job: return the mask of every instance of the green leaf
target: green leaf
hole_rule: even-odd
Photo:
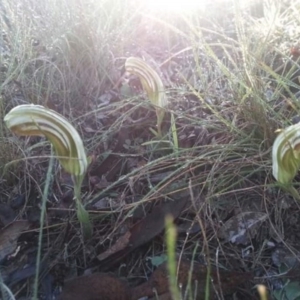
[[[299,299],[300,295],[300,283],[295,281],[293,282],[289,282],[285,287],[285,292],[286,298],[290,300],[294,300]]]
[[[160,266],[162,264],[167,261],[167,255],[163,254],[164,255],[156,256],[152,257],[151,260],[151,264],[156,267]]]
[[[77,217],[80,222],[82,229],[83,234],[85,238],[87,238],[91,237],[93,229],[92,230],[92,225],[90,221],[88,212],[86,210],[80,201],[76,201],[77,205]]]

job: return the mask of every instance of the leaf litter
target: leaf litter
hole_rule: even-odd
[[[255,237],[261,224],[266,220],[268,216],[266,213],[258,212],[243,212],[231,218],[224,223],[219,230],[218,234],[220,238],[224,239],[225,241],[237,244],[243,244],[245,245],[251,242],[251,239]]]

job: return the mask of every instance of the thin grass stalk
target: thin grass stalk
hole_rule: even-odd
[[[1,287],[2,297],[3,300],[15,300],[15,298],[12,292],[2,280],[2,278],[0,282]],[[8,297],[5,296],[8,295]]]
[[[186,295],[184,295],[184,299],[187,299],[187,295],[189,295],[189,299],[193,300],[200,296],[199,294],[198,296],[199,291],[198,284],[199,284],[196,280],[194,290],[192,290],[192,279],[194,267],[193,261],[194,262],[198,247],[199,247],[199,243],[197,242],[194,248],[192,255],[192,262],[190,270],[188,276],[188,283],[186,291],[185,290]],[[194,296],[194,298],[191,297]]]
[[[178,136],[177,131],[175,118],[173,113],[171,113],[171,126],[173,141],[173,149],[176,154],[178,154],[179,146],[178,140]]]
[[[15,298],[12,292],[11,291],[4,282],[0,271],[0,288],[2,296],[2,299],[5,300],[15,300]],[[8,297],[5,296],[9,295],[8,296]]]
[[[200,226],[201,230],[203,234],[204,248],[206,253],[207,261],[207,271],[206,275],[205,294],[205,300],[209,300],[210,298],[210,293],[211,273],[211,269],[210,256],[210,252],[204,226],[202,220],[200,216],[200,211],[197,209],[194,195],[193,191],[192,184],[191,180],[189,180],[189,189],[190,195],[192,202],[193,208],[194,206],[195,211],[198,211],[197,218],[197,220]]]

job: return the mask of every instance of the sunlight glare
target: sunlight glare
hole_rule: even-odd
[[[147,8],[152,11],[158,11],[163,12],[163,11],[180,13],[181,12],[190,12],[196,10],[204,10],[205,6],[208,1],[206,0],[139,0],[144,2]]]

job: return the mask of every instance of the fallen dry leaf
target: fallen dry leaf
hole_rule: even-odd
[[[220,229],[218,233],[219,238],[225,239],[228,242],[239,244],[245,244],[249,243],[252,238],[257,234],[258,227],[260,226],[262,222],[266,220],[268,214],[260,212],[243,212],[231,218],[227,221],[224,224]]]
[[[158,299],[173,300],[169,288],[169,280],[167,264],[165,262],[154,271],[148,281],[136,287],[131,288],[123,281],[112,275],[104,273],[95,273],[90,275],[78,277],[67,281],[58,300],[79,300],[83,299],[88,300],[102,299],[113,300],[137,300],[146,296]],[[205,295],[207,275],[207,266],[198,263],[185,260],[181,260],[177,275],[177,283],[181,288],[182,297],[187,292],[186,299],[205,300]],[[234,293],[239,285],[246,283],[254,277],[253,272],[233,272],[213,269],[210,275],[211,279],[209,288],[211,297],[208,299],[213,299],[216,293],[225,295]]]
[[[187,202],[187,198],[185,198],[180,200],[167,202],[155,207],[154,208],[151,213],[147,215],[144,219],[133,225],[131,229],[118,239],[112,247],[114,249],[113,251],[109,250],[97,256],[98,260],[103,261],[103,260],[111,257],[111,261],[115,263],[117,259],[119,260],[138,247],[150,241],[164,230],[165,224],[165,218],[167,214],[171,214],[175,220],[183,210]]]
[[[30,225],[29,221],[23,220],[21,221],[16,221],[4,228],[0,231],[0,262],[1,262],[8,256],[6,255],[12,254],[15,250],[17,246],[17,241],[22,232],[28,229]]]
[[[182,299],[185,299],[184,295],[187,291],[190,297],[186,297],[187,299],[204,300],[205,298],[206,283],[207,277],[207,266],[199,263],[186,260],[180,260],[179,268],[177,265],[177,283],[180,288],[182,295]],[[169,285],[169,275],[167,263],[162,263],[152,274],[148,281],[132,289],[132,299],[139,299],[146,296],[149,297],[154,297],[157,295],[163,295],[164,299],[173,299],[170,294]],[[210,293],[211,297],[208,299],[213,299],[216,291],[220,295],[221,293],[225,295],[234,293],[239,285],[245,283],[254,278],[254,274],[251,272],[240,272],[220,270],[212,269],[210,275],[211,280],[210,287]]]
[[[289,268],[295,268],[297,265],[299,268],[299,261],[300,253],[298,252],[294,253],[295,249],[292,253],[289,249],[290,248],[285,247],[282,245],[278,245],[272,252],[271,256],[273,264],[278,267],[282,266],[283,265],[287,266]]]
[[[94,274],[83,276],[68,280],[65,284],[62,293],[58,298],[58,300],[94,300],[98,299],[113,300],[131,300],[130,293],[130,289],[127,284],[116,277],[108,274],[100,273],[94,273]]]
[[[97,257],[99,260],[103,260],[113,254],[121,250],[122,250],[128,245],[131,234],[130,231],[127,231],[126,233],[119,238],[113,246],[112,246],[106,251],[97,256]]]
[[[129,132],[126,128],[122,128],[118,133],[116,137],[115,142],[114,144],[110,145],[109,149],[111,153],[100,165],[96,166],[93,167],[89,173],[90,176],[97,176],[101,179],[103,175],[109,183],[110,182],[111,182],[120,171],[122,167],[122,160],[119,156],[114,154],[115,153],[121,153],[123,150],[123,146],[125,141],[128,137]]]
[[[4,225],[2,226],[6,226],[10,223],[16,218],[16,214],[12,208],[7,204],[3,203],[0,203],[0,224]]]

